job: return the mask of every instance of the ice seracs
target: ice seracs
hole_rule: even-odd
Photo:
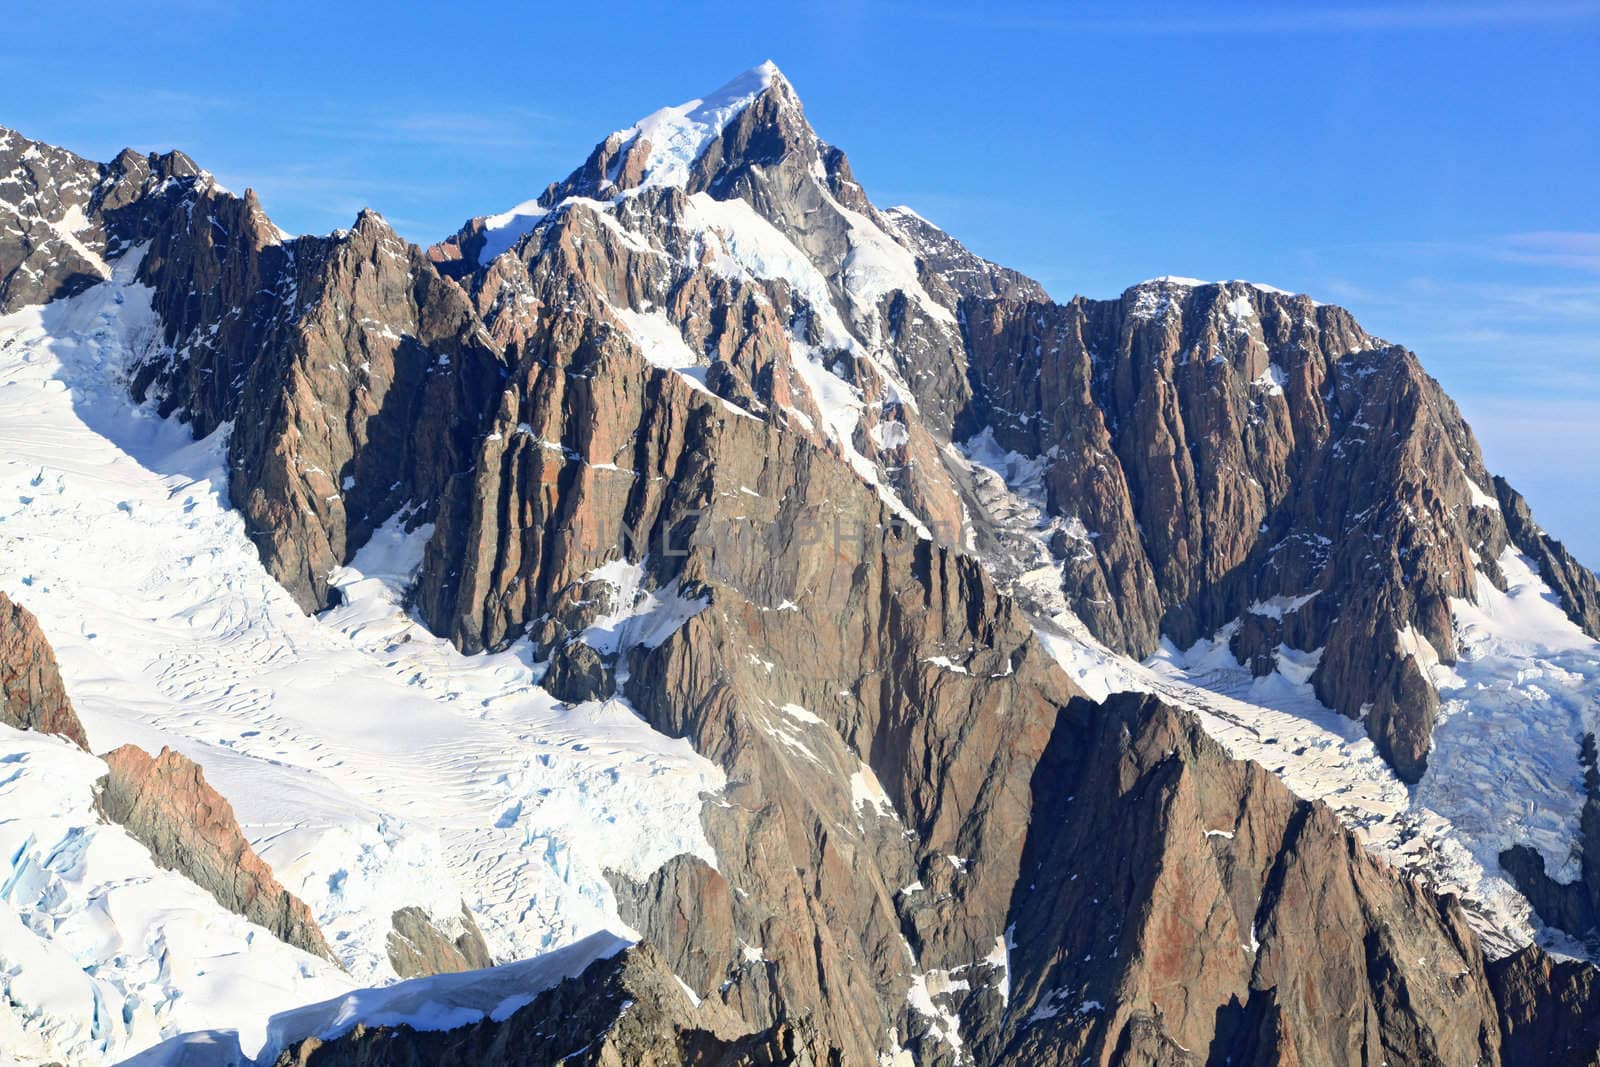
[[[105,764],[57,737],[0,726],[0,1059],[18,1056],[25,1062],[109,1063],[182,1030],[227,1027],[254,1056],[264,1042],[268,1016],[349,989],[351,978],[326,961],[288,945],[219,906],[209,893],[175,872],[158,868],[147,849],[118,826],[106,824],[95,811],[96,781],[108,772]]]

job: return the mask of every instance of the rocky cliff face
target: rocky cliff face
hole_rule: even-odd
[[[32,614],[0,592],[0,723],[21,729],[58,734],[88,751],[86,734],[74,711],[63,686],[54,654]]]
[[[271,224],[251,191],[235,197],[181,153],[145,156],[126,151],[110,164],[93,164],[0,128],[0,168],[13,158],[12,183],[52,190],[0,197],[0,205],[29,219],[26,234],[0,246],[0,276],[17,279],[5,308],[72,293],[109,275],[108,261],[129,254],[139,256],[138,281],[148,285],[163,328],[130,374],[133,396],[191,424],[198,438],[229,424],[230,489],[268,568],[309,612],[329,605],[328,571],[346,562],[380,524],[405,507],[411,523],[427,522],[446,484],[471,463],[466,454],[501,373],[497,353],[461,293],[374,213],[364,212],[352,229],[321,238],[290,239]]]
[[[1586,633],[1592,636],[1600,633],[1600,581],[1594,572],[1577,561],[1561,542],[1549,536],[1534,521],[1526,501],[1502,478],[1495,476],[1494,486],[1512,542],[1534,562],[1542,579],[1556,594],[1567,616]]]
[[[347,561],[381,523],[404,508],[411,522],[426,522],[448,483],[470,464],[467,452],[499,374],[498,355],[458,289],[443,280],[415,248],[402,242],[381,218],[367,211],[349,232],[284,244],[252,200],[200,193],[194,204],[154,223],[139,277],[153,286],[167,334],[133,378],[134,393],[193,423],[199,435],[229,421],[230,492],[247,519],[265,564],[309,611],[330,603],[329,571]],[[198,275],[211,283],[197,294],[187,280]]]
[[[729,785],[701,814],[718,863],[680,855],[643,880],[612,875],[621,916],[649,945],[503,1020],[439,1034],[377,1028],[293,1050],[285,1063],[540,1062],[575,1053],[594,1063],[1512,1063],[1529,1048],[1579,1050],[1594,1019],[1589,972],[1530,955],[1514,967],[1491,967],[1456,906],[1373,860],[1324,808],[1297,800],[1268,770],[1228,758],[1184,712],[1131,697],[1088,703],[995,576],[1015,569],[973,455],[998,448],[1038,470],[1040,570],[1097,638],[1132,657],[1228,630],[1240,661],[1270,672],[1279,649],[1319,650],[1316,693],[1365,725],[1402,778],[1422,774],[1438,702],[1424,664],[1456,656],[1449,600],[1471,597],[1508,544],[1532,556],[1579,624],[1596,633],[1596,579],[1538,530],[1509,486],[1491,480],[1466,423],[1410,352],[1369,336],[1346,311],[1245,283],[1146,282],[1113,301],[1050,302],[1037,283],[980,259],[914,213],[873,207],[840,152],[814,134],[789,83],[764,66],[710,96],[610,135],[570,177],[505,215],[479,218],[424,254],[367,211],[348,232],[290,239],[181,156],[123,156],[103,166],[3,142],[33,186],[59,184],[22,243],[0,244],[0,271],[24,302],[74,290],[81,266],[135,254],[163,328],[129,375],[133,395],[209,434],[228,424],[229,489],[268,568],[309,612],[333,603],[329,578],[385,521],[432,528],[410,598],[417,617],[468,655],[524,642],[560,700],[617,697],[724,768]],[[326,954],[304,908],[255,867],[222,802],[179,756],[113,753],[107,809],[273,931]],[[483,940],[405,908],[392,916],[391,962],[406,975],[484,965]]]
[[[605,139],[581,168],[511,216],[477,219],[425,257],[367,212],[348,233],[284,241],[253,200],[223,192],[183,156],[123,157],[99,169],[93,195],[72,192],[89,163],[16,164],[32,181],[68,187],[48,215],[80,210],[88,253],[140,248],[166,333],[135,375],[134,392],[193,422],[199,435],[230,421],[231,486],[270,568],[310,611],[329,604],[327,577],[391,517],[437,526],[419,596],[425,618],[467,650],[502,647],[544,616],[552,595],[604,560],[585,552],[543,560],[542,537],[503,521],[518,500],[488,498],[513,464],[556,486],[574,456],[596,484],[627,480],[626,437],[655,418],[660,398],[639,391],[616,412],[596,401],[610,385],[584,377],[603,355],[626,348],[695,379],[738,410],[809,438],[882,487],[899,515],[948,545],[982,538],[987,518],[946,446],[979,433],[1043,466],[1053,550],[1067,604],[1108,646],[1144,657],[1164,635],[1183,647],[1235,623],[1235,654],[1259,670],[1271,669],[1277,644],[1321,655],[1313,681],[1323,701],[1366,722],[1379,748],[1407,781],[1422,774],[1438,702],[1422,663],[1455,658],[1448,600],[1469,598],[1507,543],[1532,556],[1577,622],[1600,634],[1600,586],[1536,527],[1508,486],[1504,507],[1461,416],[1408,352],[1368,336],[1344,310],[1243,283],[1146,282],[1117,300],[1051,304],[1036,283],[984,261],[910,211],[879,212],[856,184],[843,154],[816,136],[783,76],[760,68],[686,113],[654,117]]]
[[[222,906],[266,928],[285,942],[337,963],[307,905],[283,888],[241,834],[230,804],[207,783],[199,765],[166,748],[154,758],[136,746],[126,745],[103,756],[109,772],[100,785],[99,805],[106,818],[121,825],[149,849],[159,865],[176,870],[212,894]]]
[[[1337,1064],[1500,1062],[1499,1009],[1480,949],[1456,903],[1415,886],[1367,854],[1324,807],[1300,801],[1259,765],[1230,760],[1193,720],[1149,697],[1120,695],[1100,707],[1079,700],[1062,713],[1037,776],[1052,782],[1051,800],[1035,812],[1010,920],[1009,993],[992,1030],[981,1030],[976,1042],[981,1062],[1282,1062]]]
[[[1456,659],[1450,598],[1474,599],[1478,571],[1504,588],[1494,562],[1508,543],[1544,561],[1575,620],[1590,628],[1594,578],[1558,549],[1542,547],[1519,499],[1498,500],[1469,427],[1412,353],[1367,335],[1344,310],[1246,283],[1207,285],[1161,279],[1131,289],[1119,300],[1048,305],[1011,300],[971,301],[964,309],[976,393],[966,425],[992,434],[1001,448],[1041,460],[1048,509],[1062,524],[1055,543],[1068,604],[1105,643],[1142,658],[1165,636],[1183,648],[1234,623],[1233,651],[1260,674],[1271,671],[1277,645],[1321,654],[1312,682],[1322,701],[1365,723],[1380,751],[1406,781],[1416,781],[1425,767],[1438,700],[1424,665]]]
[[[1490,965],[1490,972],[1502,1010],[1502,1058],[1504,1063],[1600,1065],[1600,1015],[1596,1006],[1600,994],[1595,967],[1574,961],[1556,961],[1532,946]]]
[[[59,148],[28,140],[12,130],[0,127],[0,213],[5,225],[0,228],[0,314],[78,292],[108,277],[101,252],[88,246],[104,243],[104,229],[91,219],[87,210],[108,169]]]

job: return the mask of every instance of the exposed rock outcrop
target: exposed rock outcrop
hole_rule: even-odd
[[[994,994],[973,1043],[979,1062],[1203,1063],[1448,1064],[1504,1062],[1498,1002],[1480,948],[1455,901],[1421,888],[1367,852],[1324,806],[1299,800],[1273,775],[1254,763],[1231,760],[1192,717],[1145,696],[1122,694],[1099,706],[1079,699],[1064,711],[1035,777],[1036,806],[1012,909],[1007,1001]]]
[[[899,206],[886,209],[882,214],[893,222],[895,229],[917,256],[925,285],[942,285],[949,288],[956,298],[994,298],[1044,302],[1050,299],[1041,284],[1022,274],[983,259],[973,253],[953,237],[908,207]]]
[[[1572,621],[1591,637],[1600,639],[1600,581],[1594,572],[1577,561],[1561,542],[1549,536],[1537,525],[1525,500],[1502,478],[1495,476],[1494,486],[1511,540],[1526,555],[1533,560],[1543,581],[1556,593],[1565,612]]]
[[[825,1067],[843,1062],[816,1041],[808,1026],[785,1021],[759,1032],[740,1032],[714,1013],[698,1010],[650,945],[644,944],[593,964],[580,975],[546,991],[502,1021],[487,1020],[446,1031],[418,1031],[408,1027],[358,1027],[332,1040],[307,1039],[280,1054],[276,1067],[543,1067],[566,1063],[578,1067],[752,1067]]]
[[[107,274],[102,256],[93,248],[98,228],[85,212],[107,168],[62,149],[29,140],[13,130],[0,125],[0,177],[10,186],[0,198],[0,314],[72,294],[104,280]]]
[[[109,263],[125,255],[139,256],[138,281],[150,286],[162,329],[130,376],[134,396],[190,423],[198,437],[232,423],[228,444],[229,488],[267,567],[309,612],[329,605],[328,571],[348,561],[376,528],[410,504],[404,519],[413,527],[429,521],[446,483],[465,469],[500,375],[499,352],[461,292],[374,212],[363,212],[352,229],[323,237],[290,238],[270,222],[253,193],[230,194],[182,153],[141,155],[128,149],[109,164],[95,164],[0,128],[0,175],[9,161],[23,195],[0,195],[0,210],[21,216],[22,236],[0,239],[0,309],[79,292],[109,275]]]
[[[64,689],[54,653],[32,614],[0,592],[0,722],[15,728],[57,734],[88,750],[88,739]]]
[[[1491,964],[1489,971],[1502,1012],[1502,1062],[1506,1064],[1537,1064],[1594,1067],[1600,1063],[1600,971],[1591,965],[1575,961],[1558,961],[1532,946]]]
[[[611,362],[626,349],[659,366],[689,365],[724,406],[809,439],[892,492],[897,514],[945,544],[984,543],[984,521],[947,446],[984,429],[1003,447],[1041,460],[1066,603],[1110,646],[1143,657],[1166,635],[1183,647],[1267,605],[1272,625],[1241,626],[1232,644],[1259,671],[1271,666],[1277,643],[1322,654],[1312,681],[1323,701],[1365,721],[1380,750],[1408,781],[1423,773],[1438,701],[1424,662],[1455,658],[1448,600],[1476,595],[1475,568],[1495,579],[1497,555],[1510,543],[1533,555],[1576,621],[1600,627],[1600,593],[1593,576],[1536,531],[1511,494],[1499,507],[1470,430],[1412,354],[1367,335],[1344,310],[1246,283],[1145,282],[1115,300],[1051,304],[1038,284],[980,259],[911,211],[878,211],[855,180],[844,155],[812,131],[792,86],[769,64],[713,95],[743,101],[686,161],[640,126],[614,133],[486,253],[493,219],[477,219],[425,256],[370,212],[330,237],[286,239],[249,195],[233,198],[184,156],[124,154],[105,166],[44,153],[28,163],[29,182],[68,186],[42,235],[71,209],[87,219],[80,242],[93,259],[141,249],[140,279],[153,286],[164,333],[134,377],[135,394],[191,421],[200,435],[230,421],[230,487],[269,568],[309,611],[330,604],[327,576],[387,521],[435,525],[418,601],[427,622],[467,651],[501,647],[554,617],[550,609],[602,559],[551,540],[549,518],[599,495],[627,500],[605,513],[648,517],[657,491],[628,483],[676,463],[687,423],[654,371]],[[581,649],[554,666],[551,682],[580,697],[613,684]],[[17,272],[27,255],[0,247],[0,267]],[[755,242],[769,259],[729,269]],[[776,254],[795,261],[776,276],[762,265]]]
[[[497,353],[458,288],[440,277],[420,251],[400,240],[380,216],[365,211],[350,231],[284,243],[253,202],[198,190],[183,211],[137,222],[136,236],[149,242],[139,277],[155,287],[166,342],[143,361],[132,383],[136,398],[153,397],[162,413],[175,413],[193,424],[198,435],[229,421],[229,487],[267,567],[309,612],[329,605],[328,572],[348,561],[376,527],[402,511],[409,528],[430,520],[447,483],[465,469],[501,371]],[[197,275],[212,281],[198,296],[189,281]]]
[[[104,817],[122,826],[149,849],[157,863],[180,873],[213,895],[222,906],[263,927],[283,941],[338,964],[307,905],[283,888],[241,833],[230,804],[207,783],[199,765],[166,747],[155,758],[134,745],[125,745],[103,756],[110,773],[101,781],[98,802]]]
[[[992,433],[1000,447],[1043,460],[1048,507],[1066,526],[1058,552],[1068,604],[1107,644],[1142,658],[1166,635],[1182,648],[1254,613],[1272,623],[1234,636],[1235,653],[1263,668],[1279,642],[1322,654],[1312,681],[1322,701],[1365,723],[1380,751],[1408,782],[1421,776],[1439,703],[1424,662],[1455,660],[1449,598],[1475,599],[1478,569],[1498,580],[1495,560],[1510,541],[1476,443],[1459,413],[1410,352],[1367,335],[1345,310],[1242,282],[1209,285],[1160,279],[1134,287],[1116,301],[1075,300],[1064,305],[1007,300],[969,301],[964,308],[975,395],[962,425]]]
[[[1380,750],[1408,781],[1423,773],[1437,703],[1426,664],[1455,658],[1449,600],[1472,597],[1509,545],[1533,555],[1583,625],[1594,626],[1596,585],[1488,476],[1466,423],[1409,352],[1367,335],[1346,311],[1248,284],[1145,283],[1114,301],[1051,303],[1037,283],[983,261],[913,214],[874,208],[839,150],[816,137],[787,81],[763,66],[718,96],[746,98],[686,161],[644,124],[612,135],[525,214],[479,219],[425,256],[367,211],[348,232],[291,239],[176,153],[53,168],[97,176],[93,195],[67,190],[42,231],[79,209],[90,265],[136,249],[163,331],[132,375],[134,393],[206,434],[229,422],[229,487],[268,568],[309,612],[333,602],[329,578],[386,521],[431,530],[410,604],[428,627],[470,654],[528,641],[550,692],[569,702],[615,696],[722,767],[729,784],[701,815],[716,861],[680,855],[640,882],[612,875],[620,912],[652,943],[545,994],[511,1018],[438,1034],[379,1027],[292,1049],[284,1063],[818,1063],[1244,1063],[1512,1063],[1522,1049],[1578,1048],[1592,1017],[1589,974],[1530,959],[1500,973],[1487,964],[1458,907],[1371,858],[1325,808],[1297,800],[1267,770],[1229,759],[1186,714],[1137,697],[1087,703],[979,557],[996,538],[959,445],[993,444],[1039,467],[1050,565],[1071,608],[1111,647],[1137,656],[1225,631],[1239,659],[1266,674],[1281,647],[1323,651],[1313,681],[1322,700],[1365,722]],[[292,943],[328,954],[304,906],[277,887],[192,763],[112,753],[106,807],[157,855]],[[486,960],[481,940],[408,908],[392,916],[391,960],[401,973],[438,973]],[[72,274],[17,284],[27,298],[73,291]],[[37,247],[0,243],[0,267],[13,276]]]
[[[392,928],[387,941],[388,956],[397,976],[406,978],[479,969],[493,966],[494,962],[474,916],[463,902],[459,916],[437,919],[421,908],[413,906],[400,909],[392,914]]]

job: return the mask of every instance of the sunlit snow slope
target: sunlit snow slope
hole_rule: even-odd
[[[0,868],[0,990],[20,1004],[29,1039],[78,1063],[113,1061],[162,1037],[195,1028],[239,1028],[248,1055],[273,1011],[393,979],[384,944],[394,909],[414,905],[448,916],[465,904],[476,914],[496,959],[522,959],[604,928],[624,934],[603,869],[643,876],[674,854],[693,851],[715,862],[698,823],[702,793],[721,788],[722,773],[682,743],[653,732],[621,702],[562,707],[533,685],[539,668],[511,654],[466,659],[405,616],[399,598],[426,536],[388,526],[338,578],[347,601],[322,618],[307,618],[265,571],[225,493],[220,436],[195,444],[184,427],[131,408],[120,371],[157,336],[146,290],[131,282],[138,251],[115,264],[114,278],[77,297],[0,318],[0,586],[37,614],[96,752],[131,741],[153,752],[168,744],[199,762],[283,884],[310,905],[348,974],[284,946],[221,909],[176,875],[154,871],[147,854],[117,829],[94,825],[88,791],[104,766],[47,738],[8,736],[0,777],[0,820],[11,870]],[[98,1001],[86,1007],[81,976],[89,971]]]

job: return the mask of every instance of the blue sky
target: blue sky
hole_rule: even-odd
[[[157,0],[144,3],[10,6],[0,48],[0,122],[100,159],[123,147],[181,147],[233,188],[256,187],[273,218],[292,231],[329,231],[371,204],[415,241],[437,240],[470,216],[505,209],[570,171],[604,134],[664,105],[699,96],[767,57],[794,83],[818,132],[847,151],[876,203],[908,203],[987,256],[1035,275],[1057,296],[1109,296],[1159,274],[1260,280],[1349,306],[1370,330],[1414,349],[1462,405],[1484,445],[1489,465],[1525,490],[1543,524],[1595,566],[1600,554],[1600,1],[1341,6],[856,4],[639,5],[387,4]]]

